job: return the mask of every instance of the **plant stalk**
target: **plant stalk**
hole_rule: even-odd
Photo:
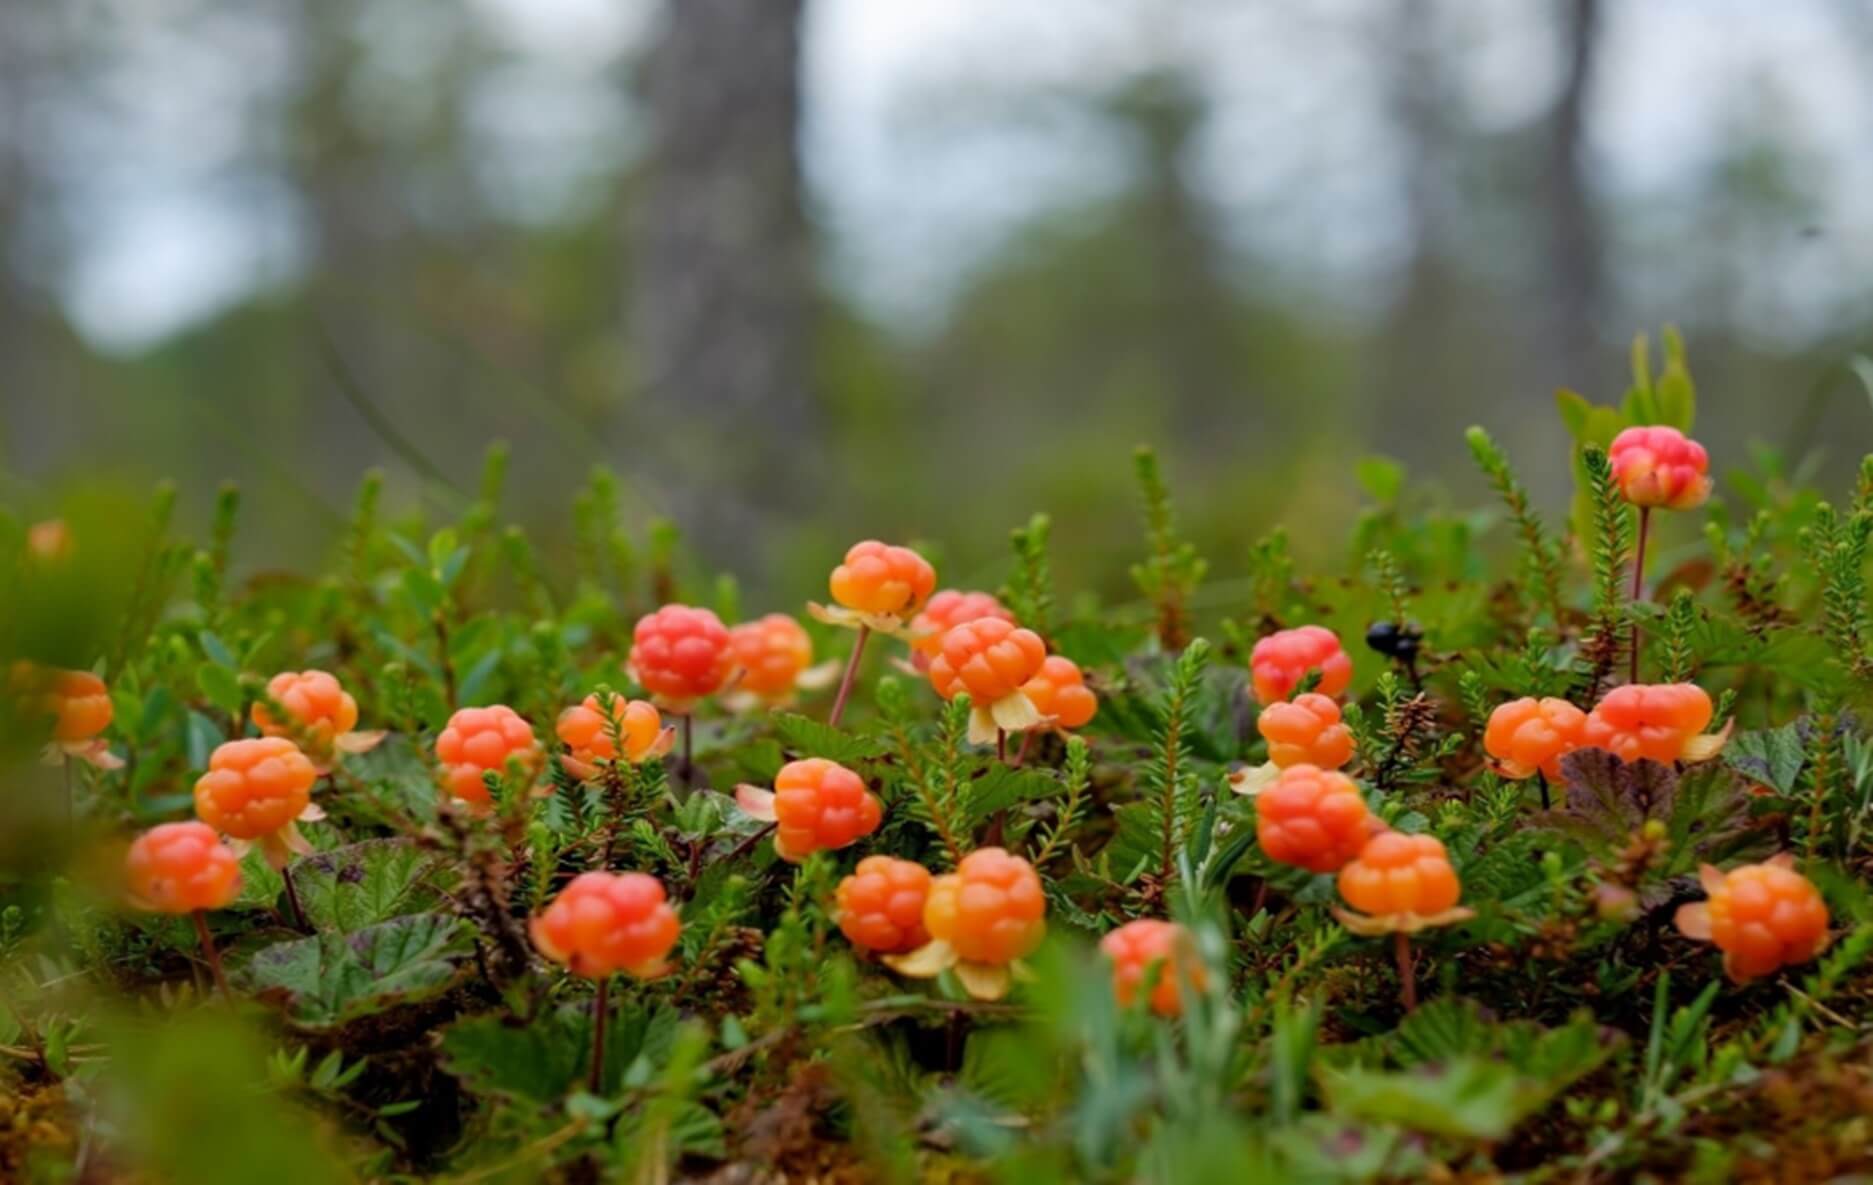
[[[290,869],[289,864],[284,864],[279,868],[292,922],[296,928],[303,930],[309,929]]]
[[[860,625],[852,650],[827,721],[830,727],[838,727],[855,682],[862,655],[870,634],[869,626]]]
[[[1635,605],[1644,599],[1643,573],[1649,532],[1650,507],[1641,507],[1634,560],[1633,580],[1630,599]],[[1631,646],[1629,665],[1629,683],[1637,683],[1639,679],[1640,653],[1642,640],[1640,624],[1635,614],[1632,626]]]
[[[208,927],[205,912],[199,909],[191,912],[200,945],[210,968],[213,979],[224,1000],[231,1004],[233,1000],[221,960]]]
[[[1415,1012],[1418,1002],[1414,968],[1409,935],[1401,930],[1394,933],[1394,949],[1401,986],[1401,1002],[1406,1013]]]
[[[611,976],[607,975],[598,978],[594,1009],[592,1059],[588,1081],[588,1091],[595,1095],[601,1095],[604,1060],[604,1050],[609,1007],[608,995]]]

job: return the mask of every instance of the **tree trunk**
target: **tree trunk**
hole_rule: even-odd
[[[814,455],[820,436],[808,379],[812,294],[810,242],[802,205],[797,139],[800,119],[799,46],[803,0],[671,0],[643,83],[651,133],[643,196],[636,206],[635,271],[630,323],[645,457],[678,518],[706,553],[733,543],[740,558],[776,516],[809,506],[820,468]]]
[[[1583,384],[1592,371],[1599,339],[1594,318],[1605,289],[1601,237],[1583,156],[1586,137],[1586,108],[1591,92],[1600,18],[1600,0],[1561,0],[1566,56],[1562,88],[1549,120],[1543,190],[1548,196],[1547,266],[1544,287],[1549,295],[1549,372],[1544,388]]]

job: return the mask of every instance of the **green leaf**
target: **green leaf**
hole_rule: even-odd
[[[442,900],[437,882],[443,862],[406,839],[383,838],[343,846],[296,861],[290,869],[306,916],[317,928],[351,932],[401,916],[434,908]]]
[[[1736,734],[1725,748],[1724,760],[1733,769],[1783,795],[1792,793],[1806,760],[1806,750],[1797,724],[1791,723],[1780,728]]]
[[[214,663],[231,671],[236,670],[238,665],[232,653],[223,641],[212,631],[202,630],[198,636],[204,654]]]
[[[1063,795],[1066,789],[1058,780],[1043,772],[1031,769],[1016,769],[997,764],[993,766],[982,776],[974,780],[967,812],[971,820],[981,820],[998,811],[1010,808],[1017,802],[1041,800]]]
[[[786,751],[799,755],[824,757],[847,765],[856,764],[879,753],[881,748],[877,740],[867,736],[853,735],[797,714],[777,713],[770,720]]]
[[[268,947],[255,954],[245,970],[247,985],[263,996],[283,1002],[292,1023],[310,1029],[330,1028],[360,1017],[433,998],[455,985],[473,948],[471,928],[458,918],[433,913],[402,917],[348,934],[325,933]]]
[[[1594,405],[1579,393],[1566,389],[1556,391],[1556,405],[1564,425],[1576,442],[1583,442]]]
[[[1396,1073],[1355,1068],[1321,1073],[1320,1083],[1330,1111],[1342,1119],[1398,1125],[1416,1131],[1454,1138],[1494,1141],[1504,1139],[1520,1121],[1546,1103],[1550,1093],[1503,1064],[1463,1056],[1437,1066]]]
[[[442,1030],[440,1043],[444,1067],[476,1093],[553,1103],[586,1083],[591,1043],[591,1006],[588,1002],[563,1005],[526,1023],[494,1013],[458,1021]],[[644,1083],[669,1053],[679,1022],[674,1010],[660,1005],[653,1011],[631,1001],[615,1011],[607,1030],[605,1066],[600,1092],[611,1094],[628,1082]]]
[[[1403,465],[1389,458],[1374,455],[1361,458],[1355,464],[1355,477],[1363,489],[1378,503],[1388,505],[1395,502],[1403,487],[1405,472]]]
[[[244,697],[238,676],[232,669],[216,664],[204,664],[196,668],[197,683],[205,698],[215,706],[231,714],[240,714],[244,705]]]

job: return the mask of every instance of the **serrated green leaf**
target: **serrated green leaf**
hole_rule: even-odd
[[[498,1015],[478,1016],[455,1022],[442,1031],[440,1045],[445,1068],[478,1094],[554,1102],[586,1083],[591,1045],[591,1004],[565,1004],[526,1023]],[[667,1057],[678,1026],[678,1014],[664,1006],[651,1010],[634,1002],[616,1005],[607,1032],[603,1093],[616,1092],[630,1076],[641,1080]]]
[[[259,950],[244,970],[243,981],[260,995],[281,1000],[294,1024],[311,1029],[331,1028],[357,1018],[433,998],[454,986],[472,949],[472,932],[464,921],[434,913],[402,917],[348,934],[324,933]]]
[[[847,765],[854,765],[880,753],[883,747],[875,738],[848,733],[800,715],[787,713],[776,713],[772,718],[772,724],[784,748],[794,755],[823,757]]]
[[[389,838],[368,840],[332,849],[294,862],[290,869],[307,918],[317,928],[348,932],[435,907],[441,899],[439,888],[447,884],[446,871],[438,857],[404,839]]]

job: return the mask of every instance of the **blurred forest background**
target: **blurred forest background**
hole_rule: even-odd
[[[179,481],[184,521],[206,519],[218,480],[242,483],[246,564],[286,563],[332,543],[360,472],[382,465],[401,504],[457,504],[491,438],[513,444],[512,513],[564,550],[572,496],[595,462],[618,468],[629,520],[675,519],[707,558],[775,597],[815,594],[833,550],[859,535],[946,541],[947,582],[993,584],[1011,527],[1039,508],[1053,513],[1062,580],[1122,593],[1135,533],[1130,446],[1158,445],[1193,536],[1227,576],[1255,534],[1286,521],[1313,559],[1358,507],[1354,463],[1375,452],[1442,479],[1454,499],[1481,493],[1457,433],[1481,421],[1507,445],[1548,505],[1559,507],[1569,474],[1553,389],[1617,399],[1632,333],[1675,321],[1688,336],[1707,442],[1723,468],[1755,440],[1841,476],[1873,438],[1873,411],[1850,363],[1873,339],[1873,8],[1866,0],[641,0],[6,0],[0,7],[0,445],[8,502],[47,506],[74,480]]]

